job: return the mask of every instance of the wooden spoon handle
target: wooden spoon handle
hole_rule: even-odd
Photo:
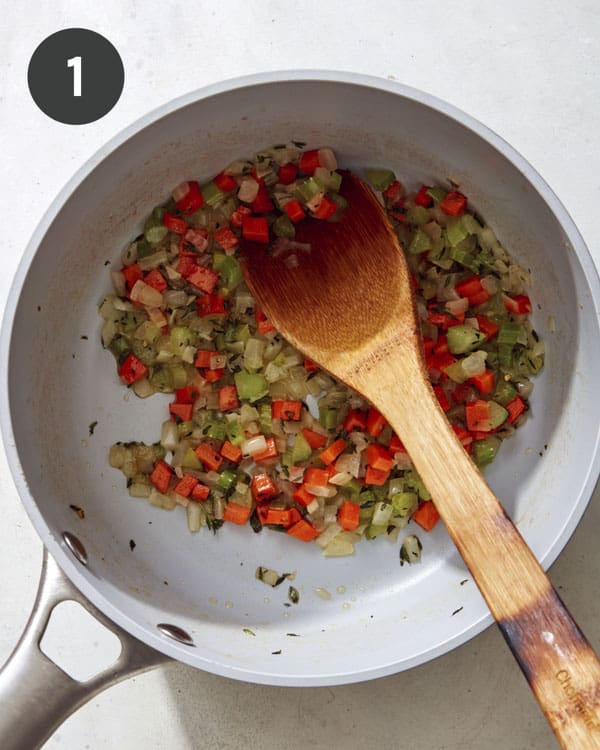
[[[417,363],[399,356],[395,373],[389,366],[377,371],[377,394],[373,387],[373,372],[367,374],[371,399],[387,418],[404,443],[416,468],[432,496],[447,529],[473,576],[563,748],[600,748],[600,662],[564,605],[532,553],[456,437]],[[403,387],[402,398],[397,398],[399,382]]]

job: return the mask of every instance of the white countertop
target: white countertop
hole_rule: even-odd
[[[103,4],[83,1],[43,3],[26,13],[20,4],[3,2],[0,30],[0,105],[1,201],[5,230],[1,246],[0,315],[17,265],[35,225],[63,184],[102,144],[135,119],[173,97],[225,78],[272,69],[321,68],[348,70],[394,79],[437,95],[480,119],[518,149],[552,186],[577,224],[599,266],[600,241],[596,224],[600,202],[600,7],[590,0],[566,4],[551,0],[527,0],[438,2],[307,0],[303,3],[223,1],[175,6],[150,0],[104,0]],[[247,685],[172,664],[121,684],[98,696],[67,721],[46,744],[47,748],[226,748],[393,747],[441,750],[491,750],[500,745],[517,750],[547,750],[556,744],[499,632],[493,627],[457,650],[415,670],[369,683],[334,688],[286,689]],[[123,57],[126,79],[122,98],[108,115],[91,125],[67,126],[48,119],[33,103],[27,87],[27,66],[32,53],[43,38],[64,27],[92,28],[109,38]],[[42,546],[22,507],[3,454],[0,450],[0,602],[0,664],[9,655],[28,616],[37,585]],[[593,645],[600,649],[599,545],[600,495],[597,490],[579,528],[551,571],[551,578]]]

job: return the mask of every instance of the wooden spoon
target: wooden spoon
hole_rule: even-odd
[[[262,244],[242,242],[242,261],[248,285],[268,317],[288,341],[332,374],[368,399],[387,419],[401,439],[432,497],[449,533],[472,574],[561,745],[565,748],[600,748],[600,664],[594,652],[565,607],[537,561],[458,440],[439,405],[427,377],[409,271],[396,234],[375,194],[357,176],[345,174],[341,191],[349,205],[341,221],[336,223],[307,219],[296,225],[296,241],[310,244],[310,250],[296,249],[293,254],[269,255]]]

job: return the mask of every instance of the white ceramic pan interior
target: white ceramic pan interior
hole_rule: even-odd
[[[303,686],[343,683],[378,677],[417,665],[464,642],[492,622],[487,609],[441,524],[430,535],[422,531],[423,557],[419,565],[400,567],[398,545],[382,540],[360,543],[353,557],[325,560],[316,546],[302,544],[278,534],[227,525],[217,533],[189,534],[184,511],[166,512],[129,497],[121,474],[107,466],[108,447],[117,440],[157,440],[168,397],[139,401],[118,383],[113,356],[100,347],[97,305],[110,287],[108,260],[116,268],[125,243],[140,231],[145,215],[184,178],[209,179],[229,161],[278,142],[304,140],[311,147],[330,145],[344,167],[391,166],[408,187],[452,177],[509,250],[533,273],[534,325],[547,344],[546,369],[536,382],[530,421],[503,449],[486,477],[545,568],[561,551],[583,513],[597,476],[600,408],[593,374],[600,371],[597,277],[584,243],[555,195],[527,163],[496,135],[457,110],[424,94],[389,82],[347,74],[286,73],[260,76],[215,86],[167,105],[125,132],[95,156],[61,193],[33,237],[12,292],[2,338],[3,387],[9,387],[2,424],[10,462],[23,501],[45,545],[78,588],[104,613],[145,643],[177,659],[207,671],[254,682]],[[273,590],[254,578],[257,565],[295,574],[300,603],[286,608],[287,584]],[[87,550],[88,567],[80,566],[63,542],[64,531],[75,534]],[[194,645],[184,645],[164,636],[156,627],[160,622],[179,626],[191,636]],[[69,505],[85,509],[85,520],[80,520]],[[314,592],[319,588],[332,594],[326,601]]]

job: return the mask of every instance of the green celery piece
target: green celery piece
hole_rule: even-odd
[[[507,409],[493,400],[489,400],[488,404],[490,415],[490,423],[491,429],[497,428],[505,422],[509,415]]]
[[[493,399],[504,406],[514,399],[517,394],[517,390],[511,382],[500,378],[493,395]]]
[[[406,486],[413,489],[418,495],[421,500],[429,500],[431,497],[418,473],[413,468],[405,473],[404,477]]]
[[[336,427],[337,423],[338,414],[338,410],[334,408],[328,407],[319,407],[319,421],[322,426],[326,429],[332,429]]]
[[[337,206],[339,210],[343,210],[347,208],[348,202],[344,197],[334,191],[333,193],[329,194],[328,196]]]
[[[272,408],[270,403],[265,403],[260,406],[259,413],[259,424],[262,434],[267,436],[271,434],[272,428]]]
[[[256,401],[268,394],[268,384],[264,376],[259,373],[251,373],[243,370],[233,375],[239,398],[251,402]]]
[[[474,351],[486,339],[485,334],[471,326],[465,325],[457,325],[449,328],[447,332],[447,339],[449,348],[452,354],[465,354]]]
[[[240,341],[245,343],[250,337],[250,330],[248,324],[243,324],[236,327],[233,334],[236,341]]]
[[[182,463],[183,468],[186,468],[201,471],[203,467],[200,460],[193,449],[189,448],[183,458]]]
[[[517,323],[509,322],[505,322],[499,328],[497,340],[499,345],[507,344],[512,346],[518,343],[523,343],[524,334],[525,334],[523,326]]]
[[[113,354],[118,359],[125,355],[129,353],[130,347],[129,340],[125,337],[121,335],[116,335],[111,341],[108,347]]]
[[[227,198],[227,195],[219,189],[215,183],[211,181],[201,187],[201,192],[204,200],[204,204],[213,207],[217,205]]]
[[[226,295],[230,294],[241,282],[243,279],[243,275],[240,263],[235,257],[225,255],[216,269],[220,276],[223,290]]]
[[[220,475],[216,483],[217,487],[218,487],[225,492],[229,491],[234,485],[237,481],[237,476],[236,472],[229,470],[224,470]]]
[[[312,198],[323,190],[322,186],[312,177],[310,177],[296,184],[295,192],[300,201],[304,203],[308,202]]]
[[[282,237],[292,239],[295,237],[295,228],[293,223],[287,214],[283,213],[274,221],[272,226],[274,234],[278,237]]]
[[[483,227],[472,214],[468,213],[464,213],[461,218],[464,227],[467,232],[472,235],[478,235],[482,231]]]
[[[192,433],[194,429],[194,425],[193,421],[181,421],[177,426],[177,431],[180,439],[185,439],[189,437]]]
[[[415,232],[411,241],[408,247],[408,252],[411,254],[419,254],[427,251],[432,248],[433,240],[429,235],[422,230],[418,228]]]
[[[377,499],[375,493],[371,490],[362,490],[359,494],[359,498],[361,505],[375,503]]]
[[[409,207],[406,212],[405,217],[409,224],[420,226],[427,224],[430,220],[430,213],[426,207],[415,205]]]
[[[378,168],[370,168],[365,170],[367,178],[376,190],[383,191],[387,189],[396,179],[394,172],[388,169]]]
[[[448,241],[452,247],[456,247],[462,241],[468,237],[468,233],[463,224],[461,218],[455,218],[449,220],[446,226],[446,236]]]
[[[501,443],[500,439],[494,436],[489,436],[481,440],[477,440],[472,443],[472,456],[478,466],[482,467],[492,462],[496,455]]]
[[[428,188],[427,193],[436,203],[441,203],[447,194],[447,191],[442,188],[437,186],[432,187]]]
[[[498,347],[499,362],[500,368],[506,371],[511,369],[513,362],[513,346],[510,344],[499,344]]]
[[[387,496],[390,501],[393,495],[404,491],[404,480],[402,477],[398,477],[389,481],[388,490],[388,494]]]
[[[240,446],[246,439],[244,433],[240,420],[233,420],[227,422],[226,428],[226,432],[228,440],[234,445]]]
[[[350,498],[354,501],[358,501],[360,493],[362,489],[362,485],[357,479],[353,478],[343,486],[345,491],[349,494]]]
[[[393,515],[404,517],[411,514],[418,506],[418,495],[414,492],[398,492],[391,496],[391,502],[393,511]]]
[[[449,257],[453,260],[459,263],[475,273],[479,272],[480,264],[472,253],[460,247],[452,247],[449,253]]]
[[[380,525],[370,524],[365,530],[364,534],[365,538],[370,540],[387,533],[387,524]]]
[[[195,335],[193,330],[186,326],[174,326],[170,332],[170,345],[174,353],[177,354],[177,351],[185,348],[194,345],[195,341]]]
[[[454,383],[460,384],[466,382],[468,378],[463,369],[460,361],[457,361],[448,366],[444,368],[444,372]]]
[[[161,240],[165,238],[169,231],[167,228],[162,222],[164,211],[161,207],[156,207],[146,221],[144,227],[144,237],[149,244],[153,245],[158,244]]]
[[[212,439],[222,441],[226,438],[227,434],[227,424],[224,422],[217,421],[209,424],[208,428],[205,431],[206,436]]]
[[[293,466],[301,462],[306,461],[312,456],[312,450],[309,444],[301,433],[295,435],[292,451],[292,458]]]

